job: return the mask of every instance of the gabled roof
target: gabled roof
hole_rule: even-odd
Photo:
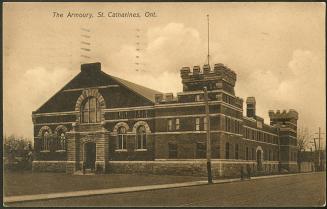
[[[161,94],[161,92],[145,87],[131,82],[114,76],[110,76],[118,82],[120,83],[131,90],[141,95],[149,100],[152,100],[150,101],[155,102],[155,94]]]
[[[75,89],[75,90],[87,88],[93,88],[99,86],[116,85],[118,84],[132,92],[134,92],[135,96],[137,95],[141,98],[144,98],[144,104],[154,104],[155,100],[155,94],[161,93],[161,92],[142,86],[120,78],[113,76],[107,74],[99,69],[94,68],[94,64],[90,64],[91,69],[83,69],[83,65],[80,73],[78,74],[63,87],[40,107],[34,113],[40,112],[57,111],[71,111],[74,109],[74,105],[76,101],[80,95],[80,91],[69,91]],[[110,100],[110,98],[106,95],[109,89],[102,91],[105,100]],[[134,104],[138,105],[142,105],[140,99]],[[95,67],[100,67],[99,65]],[[125,105],[130,105],[129,103]]]

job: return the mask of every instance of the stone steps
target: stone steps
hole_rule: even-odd
[[[81,170],[76,171],[75,170],[74,175],[95,175],[95,172],[92,172],[91,169],[86,169],[85,172],[85,174],[83,174],[83,171]]]

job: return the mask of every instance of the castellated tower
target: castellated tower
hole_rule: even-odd
[[[232,70],[223,64],[219,63],[214,65],[214,69],[212,70],[210,69],[210,65],[203,65],[203,71],[201,72],[200,66],[194,66],[192,73],[189,67],[183,67],[180,71],[183,87],[184,92],[190,91],[203,90],[204,85],[210,90],[217,90],[221,89],[233,95],[235,95],[234,89],[236,80],[236,73]]]
[[[282,113],[279,109],[275,112],[272,110],[269,111],[270,125],[277,127],[279,131],[280,154],[281,164],[282,168],[286,169],[290,171],[296,171],[297,167],[297,127],[298,113],[296,110],[290,109],[289,111],[283,110]]]

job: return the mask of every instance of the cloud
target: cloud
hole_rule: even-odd
[[[135,45],[123,45],[117,53],[112,53],[110,62],[113,69],[120,69],[126,72],[135,73],[135,69],[139,68],[144,70],[148,73],[155,75],[159,73],[168,72],[179,72],[179,68],[175,67],[182,64],[191,66],[195,63],[203,64],[206,57],[205,53],[201,52],[206,50],[202,48],[203,44],[198,31],[192,28],[185,27],[184,24],[178,23],[170,23],[162,27],[155,27],[149,29],[140,41],[140,51],[137,51]],[[135,62],[139,62],[140,66],[135,65]],[[139,55],[139,59],[135,57]]]
[[[17,135],[28,135],[29,137],[33,136],[32,120],[31,113],[45,102],[61,88],[72,78],[70,73],[67,69],[61,68],[55,68],[50,70],[42,67],[36,67],[28,70],[21,74],[14,74],[6,71],[5,86],[6,91],[4,95],[4,122],[4,129],[7,134],[14,133]]]
[[[242,46],[230,44],[226,46],[218,42],[211,42],[212,52],[211,64],[221,62],[229,66],[237,73],[238,77],[236,85],[236,95],[241,97],[245,100],[249,96],[255,96],[257,101],[257,111],[258,115],[265,118],[265,122],[269,124],[268,110],[287,109],[296,109],[299,113],[299,124],[305,123],[306,126],[313,127],[325,124],[325,119],[321,116],[325,113],[324,91],[321,90],[324,88],[324,67],[320,59],[310,50],[297,49],[293,51],[288,61],[283,58],[283,62],[276,65],[278,69],[271,66],[263,64],[264,61],[248,59],[245,57],[250,56],[242,53],[242,57],[237,56],[243,51]],[[146,32],[146,44],[142,47],[143,51],[141,53],[137,53],[135,46],[126,44],[116,53],[112,57],[114,58],[111,64],[112,69],[119,69],[119,72],[112,72],[116,75],[142,85],[164,92],[178,92],[182,90],[181,80],[179,74],[179,69],[183,66],[203,65],[206,61],[206,42],[196,29],[187,27],[180,23],[170,23],[163,26],[151,28]],[[137,55],[140,54],[140,66],[135,65]],[[313,113],[309,108],[317,110]],[[255,62],[261,63],[256,66]]]
[[[108,69],[120,69],[116,71],[108,73],[124,78],[136,83],[164,92],[174,92],[181,91],[182,87],[179,71],[182,66],[189,66],[203,64],[206,58],[205,49],[202,47],[204,44],[200,37],[199,32],[193,28],[186,27],[181,23],[176,23],[172,22],[164,26],[149,28],[145,35],[145,38],[140,41],[140,51],[137,51],[135,45],[130,45],[126,44],[121,47],[119,51],[110,55],[111,60],[108,60]]]
[[[257,101],[257,111],[259,115],[264,116],[265,120],[270,121],[267,113],[269,109],[275,110],[278,109],[296,109],[299,113],[299,126],[304,126],[309,127],[312,129],[325,124],[325,83],[324,79],[325,76],[323,63],[318,58],[312,51],[298,49],[293,51],[291,58],[285,68],[283,76],[271,71],[263,69],[255,69],[249,74],[248,79],[238,81],[236,93],[240,95],[244,98],[248,96],[255,96]]]

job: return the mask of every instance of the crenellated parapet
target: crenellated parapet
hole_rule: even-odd
[[[236,73],[226,66],[220,63],[215,64],[212,70],[209,64],[204,65],[202,70],[200,66],[194,66],[192,71],[190,67],[183,67],[180,71],[181,79],[182,77],[183,89],[184,91],[195,90],[201,90],[205,85],[209,89],[217,89],[222,88],[223,82],[231,88],[235,87],[236,77]]]
[[[285,120],[285,121],[289,120],[289,121],[293,120],[297,121],[298,119],[298,112],[296,110],[292,109],[288,110],[290,111],[284,110],[283,111],[277,110],[276,112],[272,110],[269,110],[269,116],[271,120]]]
[[[236,78],[236,73],[232,70],[226,66],[220,63],[214,65],[214,73],[221,77],[234,87],[235,86]]]

